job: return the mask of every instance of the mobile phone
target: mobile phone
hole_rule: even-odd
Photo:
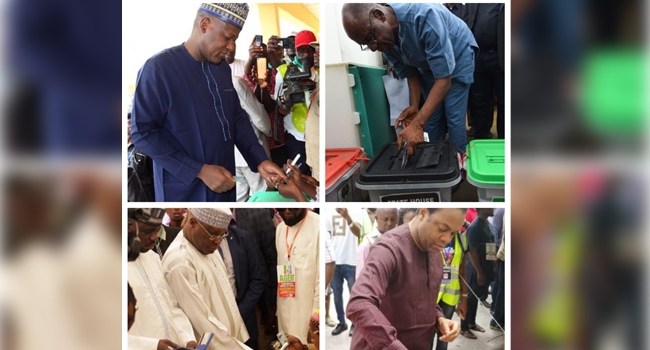
[[[285,49],[293,49],[295,45],[295,38],[279,38],[279,44]]]
[[[266,80],[267,66],[267,61],[266,57],[258,57],[256,63],[257,61],[257,73],[258,79],[265,80]]]
[[[263,36],[261,35],[255,35],[254,46],[256,46],[261,47],[263,42]]]

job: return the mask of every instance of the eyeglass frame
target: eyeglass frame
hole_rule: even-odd
[[[374,38],[374,31],[372,23],[372,17],[374,13],[374,11],[378,8],[374,7],[370,10],[369,17],[369,23],[371,36],[370,41],[366,44],[360,44],[361,51],[371,51],[370,47],[373,43],[373,41],[376,46],[378,44]],[[365,45],[365,49],[364,46],[364,45]]]
[[[209,237],[209,240],[213,241],[222,240],[229,235],[229,232],[226,230],[224,234],[218,235],[214,235],[207,231],[207,229],[201,225],[200,221],[195,219],[196,221],[199,225],[205,232]]]

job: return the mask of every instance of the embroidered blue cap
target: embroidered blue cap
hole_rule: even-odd
[[[206,12],[241,29],[242,29],[249,11],[249,6],[245,3],[203,3],[199,9]]]

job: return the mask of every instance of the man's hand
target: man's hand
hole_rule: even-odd
[[[458,322],[452,321],[441,316],[438,320],[437,325],[440,336],[438,340],[446,342],[451,342],[456,339],[460,332],[460,325]]]
[[[198,345],[199,344],[195,341],[191,341],[186,344],[186,348],[193,349],[195,349]]]
[[[291,179],[290,179],[285,182],[281,181],[277,186],[278,190],[281,196],[288,198],[293,199],[297,202],[307,202],[306,198],[303,194],[299,186]]]
[[[204,164],[200,172],[197,176],[197,178],[201,179],[211,190],[217,193],[222,193],[227,191],[233,188],[236,184],[236,183],[231,173],[226,169],[220,166],[208,164]]]
[[[391,72],[394,79],[399,79],[398,75],[392,67],[393,66],[388,66],[387,68],[387,72],[386,74],[390,76],[391,74]]]
[[[401,150],[402,144],[402,140],[405,139],[407,143],[407,152],[408,156],[412,156],[415,152],[416,146],[424,141],[423,130],[421,126],[417,125],[416,123],[412,123],[407,127],[403,130],[402,130],[398,136],[397,144],[399,149]]]
[[[286,349],[291,350],[304,350],[304,346],[299,339],[294,336],[287,334],[287,337],[289,345]]]
[[[283,169],[286,174],[287,169],[291,169],[291,170],[290,174],[293,180],[296,184],[300,184],[302,180],[302,177],[300,169],[294,165],[295,166],[291,166],[292,160],[288,159],[287,162],[283,168]]]
[[[461,299],[456,310],[456,312],[461,319],[464,320],[466,316],[467,312],[467,299],[465,296],[461,296]]]
[[[419,111],[418,107],[410,106],[405,109],[402,112],[396,121],[394,128],[397,130],[401,122],[403,128],[407,128],[418,113]]]
[[[273,53],[274,54],[279,58],[282,56],[284,49],[280,44],[280,42],[279,38],[275,34],[268,39],[267,44],[267,49],[269,53]]]
[[[288,179],[285,173],[274,163],[268,160],[264,160],[257,168],[260,174],[265,180],[267,184],[270,188],[275,188],[277,183],[282,180]]]
[[[176,348],[181,347],[170,340],[166,339],[160,339],[157,346],[157,350],[169,350],[169,348]]]
[[[336,208],[337,213],[342,216],[342,217],[348,221],[348,225],[351,221],[352,223],[352,220],[350,216],[347,208]]]
[[[249,47],[249,60],[255,62],[255,60],[259,57],[266,57],[263,46],[255,46],[255,38],[253,38],[253,39],[250,46]]]
[[[484,286],[486,283],[486,279],[484,274],[483,273],[479,273],[477,277],[478,277],[477,280],[479,286]]]

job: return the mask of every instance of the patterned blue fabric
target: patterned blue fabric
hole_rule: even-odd
[[[203,3],[199,9],[211,14],[241,29],[243,27],[249,11],[249,6],[245,3]]]

